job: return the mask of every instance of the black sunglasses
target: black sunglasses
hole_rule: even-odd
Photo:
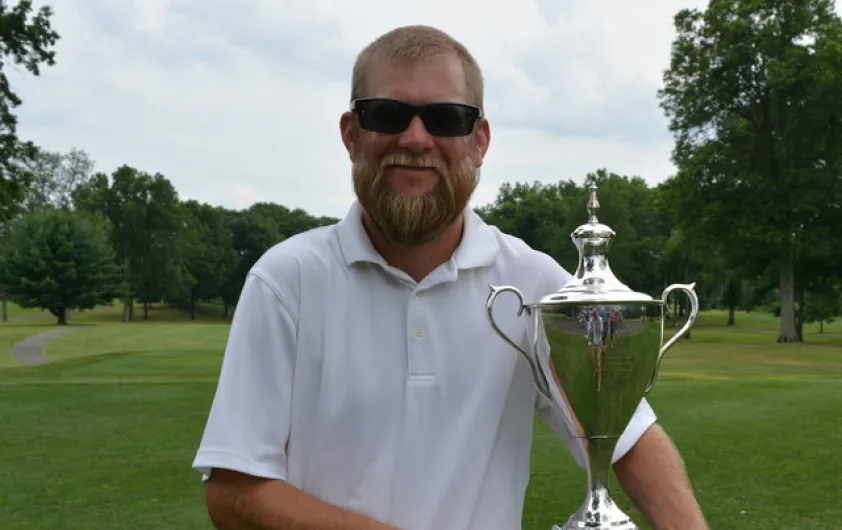
[[[484,116],[481,108],[470,104],[454,102],[440,102],[417,105],[393,99],[372,97],[357,99],[351,102],[350,110],[357,116],[361,129],[384,134],[397,134],[406,130],[414,116],[419,115],[430,135],[443,137],[454,137],[465,136],[471,133],[477,120]]]

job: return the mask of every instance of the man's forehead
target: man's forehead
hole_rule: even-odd
[[[469,95],[464,70],[460,61],[455,55],[440,55],[427,58],[407,60],[375,60],[369,66],[365,89],[366,96],[390,97],[418,103],[437,101],[469,101]]]

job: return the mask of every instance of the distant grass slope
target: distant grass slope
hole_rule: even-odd
[[[192,350],[215,351],[221,354],[226,342],[229,327],[225,325],[200,323],[189,325],[174,323],[156,323],[143,325],[121,324],[105,324],[55,338],[45,347],[45,354],[51,361],[55,362],[89,356],[113,354]]]
[[[120,304],[88,311],[73,313],[68,320],[69,325],[86,327],[82,332],[74,332],[58,337],[48,344],[45,353],[53,362],[88,355],[98,355],[117,352],[135,352],[150,348],[160,348],[170,344],[199,343],[216,344],[227,337],[227,330],[230,319],[223,318],[222,304],[206,303],[199,305],[197,319],[190,320],[186,311],[161,305],[151,305],[147,321],[142,319],[142,306],[136,306],[135,320],[122,323],[122,308]],[[12,354],[12,347],[32,335],[58,327],[55,317],[48,312],[15,307],[17,311],[15,317],[6,322],[0,322],[0,369],[19,366]],[[191,328],[181,333],[172,327],[181,327]]]
[[[739,328],[749,328],[757,330],[777,331],[779,324],[779,318],[770,313],[760,311],[746,312],[741,311],[735,313],[735,325]],[[696,323],[696,327],[727,327],[728,315],[728,310],[711,310],[700,313]],[[830,323],[824,323],[824,332],[829,334],[836,333],[842,333],[842,318]],[[820,323],[809,323],[804,325],[804,335],[820,334]]]

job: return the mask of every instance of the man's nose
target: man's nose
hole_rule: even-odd
[[[417,152],[431,149],[434,145],[433,138],[426,129],[423,122],[419,116],[415,116],[410,122],[406,130],[400,133],[398,140],[399,146],[413,152]]]

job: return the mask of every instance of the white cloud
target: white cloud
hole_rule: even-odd
[[[167,29],[168,23],[168,19],[167,15],[171,4],[170,0],[130,0],[128,7],[127,17],[131,20],[132,26],[137,30],[157,38],[162,38]]]
[[[669,176],[671,140],[654,96],[669,58],[673,14],[680,8],[704,5],[702,0],[630,2],[619,0],[580,2],[561,0],[486,1],[478,0],[429,0],[423,3],[388,0],[238,0],[64,0],[55,4],[57,30],[61,33],[56,66],[45,70],[40,78],[15,74],[12,79],[25,103],[20,109],[20,134],[52,150],[85,149],[95,158],[99,170],[110,172],[123,163],[168,176],[183,196],[240,209],[260,199],[303,208],[317,215],[343,216],[352,197],[348,158],[340,142],[337,120],[347,104],[352,60],[360,48],[381,33],[401,24],[422,23],[438,26],[465,42],[480,62],[487,80],[487,104],[494,135],[475,204],[492,201],[502,181],[582,179],[587,172],[603,167],[620,174],[638,174],[654,182]]]

